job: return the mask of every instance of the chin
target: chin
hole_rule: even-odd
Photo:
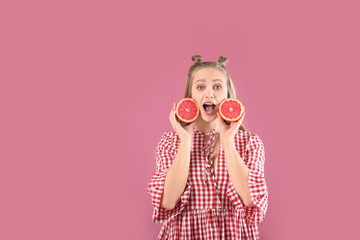
[[[206,115],[208,116],[201,116],[204,121],[207,122],[211,122],[215,120],[217,116],[216,115],[214,116],[210,116]]]

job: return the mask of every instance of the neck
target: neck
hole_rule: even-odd
[[[220,128],[219,129],[217,117],[212,121],[208,122],[203,120],[201,116],[199,116],[199,118],[196,124],[195,123],[195,128],[200,131],[204,133],[208,133],[209,132],[213,129],[215,129],[216,132],[219,132]]]

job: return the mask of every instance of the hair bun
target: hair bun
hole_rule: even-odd
[[[202,61],[202,56],[200,55],[194,55],[193,57],[192,55],[192,60],[196,63],[198,63]]]
[[[224,56],[220,56],[218,59],[218,61],[221,65],[225,66],[225,65],[228,61],[229,60],[225,57]]]

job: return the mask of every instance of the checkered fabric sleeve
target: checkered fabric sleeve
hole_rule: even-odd
[[[168,220],[172,219],[180,213],[185,207],[189,199],[191,186],[188,181],[186,184],[185,189],[179,201],[173,209],[169,210],[164,208],[160,203],[161,197],[163,192],[165,180],[167,172],[171,165],[177,153],[176,148],[176,144],[178,140],[175,135],[175,132],[167,131],[162,136],[155,152],[156,166],[157,164],[156,171],[152,176],[148,184],[147,191],[151,198],[154,209],[152,218],[153,222],[158,223],[162,223]]]
[[[251,195],[251,198],[255,206],[251,207],[246,207],[237,193],[231,181],[230,180],[227,189],[227,194],[230,200],[233,204],[235,206],[235,210],[240,210],[245,216],[246,224],[250,225],[255,223],[259,223],[263,221],[265,217],[267,209],[268,203],[268,191],[266,183],[264,174],[265,154],[263,142],[261,140],[256,134],[252,134],[250,137],[244,161],[248,168],[249,169],[248,184]]]

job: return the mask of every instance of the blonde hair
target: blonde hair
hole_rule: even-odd
[[[227,69],[226,69],[225,65],[228,61],[229,60],[225,57],[221,56],[219,57],[217,62],[205,61],[207,62],[201,62],[203,56],[199,55],[195,55],[191,57],[194,62],[194,63],[189,69],[186,82],[184,98],[191,98],[193,77],[198,70],[205,68],[214,68],[220,70],[224,73],[225,73],[227,80],[227,87],[228,91],[227,94],[227,98],[236,98],[236,94],[234,85],[229,74]],[[239,129],[245,133],[246,129],[243,122]]]

